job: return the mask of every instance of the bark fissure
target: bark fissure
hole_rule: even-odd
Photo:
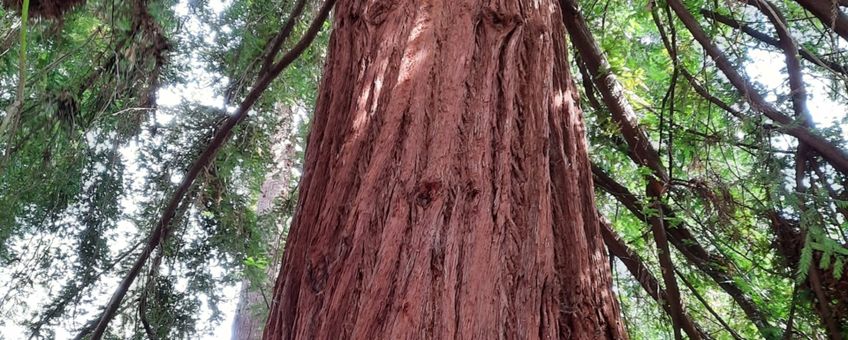
[[[300,197],[265,334],[267,339],[478,338],[624,338],[616,300],[612,297],[609,267],[598,226],[581,115],[565,57],[564,34],[556,1],[473,1],[452,2],[374,1],[348,2],[337,6],[335,25],[308,147]],[[317,276],[321,289],[309,288]]]

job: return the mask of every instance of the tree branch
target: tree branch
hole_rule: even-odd
[[[774,38],[766,33],[759,31],[743,23],[732,18],[707,9],[701,9],[700,12],[703,16],[730,27],[737,29],[742,32],[763,43],[780,48],[780,43],[778,39]],[[812,63],[844,75],[848,75],[848,67],[833,61],[821,58],[806,49],[799,48],[797,53],[804,59]]]
[[[691,283],[678,271],[677,274],[680,277],[684,284],[692,293],[696,298],[713,317],[732,335],[734,339],[742,339],[742,337],[729,326],[718,314],[709,304]]]
[[[824,26],[831,29],[844,39],[848,41],[848,16],[838,8],[836,1],[826,0],[796,0],[794,1],[818,18]],[[846,6],[846,0],[839,0],[839,6]]]
[[[770,103],[764,99],[748,81],[736,70],[727,57],[715,44],[703,30],[694,17],[683,4],[680,0],[667,0],[668,4],[687,29],[703,48],[730,82],[755,111],[759,112],[780,125],[781,130],[787,134],[797,138],[801,142],[806,143],[826,160],[838,171],[848,175],[848,154],[843,150],[788,116],[785,115]]]
[[[259,75],[268,71],[272,65],[283,44],[289,37],[305,6],[306,2],[305,0],[299,0],[293,7],[293,9],[289,17],[283,27],[267,46],[269,46],[263,52],[263,58],[262,65],[259,71]]]
[[[144,248],[132,267],[122,281],[110,300],[91,336],[91,340],[99,340],[117,311],[125,295],[154,249],[156,249],[167,230],[180,202],[187,192],[200,172],[211,162],[217,152],[228,138],[233,129],[237,125],[247,116],[248,112],[275,78],[308,47],[317,35],[336,0],[326,0],[324,4],[306,32],[297,44],[265,73],[261,74],[253,87],[234,113],[230,116],[216,133],[210,143],[195,161],[172,196],[159,221],[153,229]],[[273,58],[276,56],[267,56]]]
[[[741,308],[752,323],[765,335],[771,327],[766,316],[737,284],[726,270],[728,261],[721,257],[708,252],[690,232],[688,227],[681,220],[677,219],[671,207],[665,207],[666,215],[665,227],[670,241],[681,254],[720,286]],[[625,187],[613,179],[602,169],[593,165],[592,168],[594,184],[611,195],[623,205],[636,217],[644,222],[649,223],[648,217],[644,214],[645,208],[639,198],[632,193]]]
[[[659,283],[639,256],[622,240],[618,236],[606,220],[602,217],[600,220],[601,229],[601,233],[609,251],[615,257],[619,258],[631,274],[648,294],[664,309],[667,314],[671,315],[672,311],[668,303],[669,299],[665,290],[660,287]],[[702,338],[709,338],[687,313],[683,312],[682,327],[689,337],[693,339]]]

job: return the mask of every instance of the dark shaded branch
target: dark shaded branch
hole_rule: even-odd
[[[675,326],[674,333],[676,339],[682,339],[682,335],[679,330],[684,327],[684,312],[680,294],[676,279],[674,274],[675,268],[672,261],[668,238],[664,224],[665,220],[663,217],[664,210],[661,198],[666,187],[655,180],[650,180],[646,189],[647,195],[651,200],[650,205],[654,213],[648,217],[657,249],[661,272],[666,287],[673,325]],[[696,335],[692,339],[701,339]]]
[[[684,257],[717,283],[741,308],[749,319],[764,335],[769,333],[771,327],[766,317],[756,305],[736,283],[726,269],[728,261],[721,257],[708,252],[690,232],[688,227],[679,219],[669,207],[665,207],[666,215],[665,225],[669,240]],[[648,219],[644,212],[645,208],[640,199],[623,186],[610,177],[606,172],[597,166],[592,167],[594,183],[597,187],[610,194],[623,205],[636,217],[644,222],[649,223]]]
[[[807,144],[824,158],[837,170],[848,175],[848,155],[843,150],[788,116],[786,116],[764,98],[735,68],[724,53],[720,50],[704,31],[693,16],[680,0],[667,0],[668,4],[695,39],[704,49],[707,54],[712,58],[716,65],[753,109],[779,124],[782,131]]]
[[[841,336],[840,328],[830,308],[830,299],[828,299],[822,287],[822,280],[818,269],[815,263],[810,265],[809,272],[809,282],[818,303],[818,307],[817,309],[827,330],[830,340],[844,339]]]
[[[72,340],[82,340],[84,339],[89,340],[93,338],[86,338],[87,335],[91,333],[99,322],[99,317],[96,317],[86,322],[80,329],[78,333]],[[129,308],[132,304],[120,307],[120,312],[123,312]]]
[[[600,114],[605,111],[603,107],[597,97],[595,93],[595,86],[593,82],[592,77],[582,60],[582,58],[579,53],[575,53],[575,62],[581,75],[581,80],[585,93],[590,105],[594,110]]]
[[[156,279],[158,275],[158,269],[161,263],[164,253],[160,250],[150,266],[148,273],[147,282],[143,288],[139,298],[138,308],[137,308],[140,320],[147,336],[149,340],[155,340],[159,339],[155,329],[151,325],[147,317],[147,299],[150,291],[155,289],[156,285]]]
[[[276,77],[304,51],[316,37],[336,0],[327,0],[300,41],[276,63],[271,66],[267,72],[260,75],[254,86],[236,110],[224,123],[214,136],[211,142],[191,166],[184,178],[172,196],[159,221],[153,229],[144,248],[134,264],[122,281],[110,300],[91,336],[91,340],[99,340],[117,311],[125,295],[147,260],[160,243],[167,231],[179,205],[198,175],[213,159],[216,153],[228,138],[233,128],[245,118],[251,108]]]
[[[766,44],[780,48],[780,43],[778,39],[774,38],[768,34],[757,30],[747,25],[728,16],[723,15],[716,12],[701,8],[700,12],[703,16],[725,25],[736,29]],[[797,53],[804,59],[812,63],[844,75],[848,75],[848,67],[833,61],[821,58],[806,49],[799,48]]]
[[[796,313],[797,301],[798,289],[798,285],[799,284],[795,283],[793,289],[791,302],[788,319],[786,323],[786,327],[782,339],[787,340],[792,339],[793,331],[793,326]]]
[[[606,220],[602,218],[600,223],[601,227],[601,233],[607,247],[611,254],[620,260],[645,291],[650,296],[662,307],[667,314],[671,315],[673,312],[668,304],[668,297],[666,291],[660,287],[659,283],[639,256],[622,240],[618,236]],[[684,312],[681,324],[683,329],[691,339],[701,338],[709,338],[693,320],[688,314]]]

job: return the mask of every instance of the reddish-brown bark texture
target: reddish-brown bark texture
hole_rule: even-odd
[[[325,73],[313,122],[297,209],[264,335],[265,339],[625,339],[611,285],[608,265],[593,200],[593,189],[582,120],[566,58],[565,36],[557,0],[459,1],[366,0],[338,2]]]

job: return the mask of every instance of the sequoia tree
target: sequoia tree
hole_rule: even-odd
[[[212,1],[0,0],[0,163],[0,337],[122,339],[225,338],[234,325],[233,339],[529,338],[845,339],[848,325],[848,116],[848,75],[848,0],[480,1],[336,0]]]
[[[570,75],[565,35],[559,4],[555,1],[370,1],[342,1],[336,5],[329,50],[312,125],[298,202],[264,335],[265,339],[408,339],[413,338],[508,339],[579,339],[624,338],[593,197],[592,176],[576,90]]]

